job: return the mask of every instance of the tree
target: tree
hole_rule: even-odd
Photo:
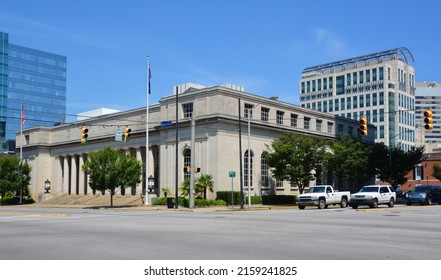
[[[441,167],[438,163],[434,163],[432,168],[433,170],[432,176],[439,180],[441,180]]]
[[[140,182],[140,178],[142,173],[142,164],[131,155],[118,150],[111,150],[109,146],[100,151],[91,153],[83,166],[83,171],[89,174],[89,185],[93,190],[104,191],[109,191],[111,198],[111,206],[113,206],[113,197],[117,190],[124,187],[132,186]]]
[[[2,202],[6,194],[10,192],[15,193],[20,192],[20,196],[23,193],[28,193],[28,187],[31,179],[30,174],[31,169],[28,163],[22,161],[18,158],[6,156],[0,158],[0,194],[2,198]]]
[[[189,178],[185,178],[180,188],[181,194],[181,196],[186,197],[188,197],[190,193],[190,180]]]
[[[348,135],[344,135],[338,140],[330,143],[330,147],[332,152],[327,154],[327,165],[338,178],[338,187],[341,187],[343,179],[351,183],[353,191],[356,191],[365,182],[374,177],[375,173],[375,168],[370,162],[370,155],[371,151],[368,146],[363,145],[360,141]]]
[[[289,133],[273,140],[271,147],[267,146],[268,152],[265,156],[268,166],[272,167],[272,173],[275,178],[279,180],[286,180],[293,184],[297,185],[300,193],[303,193],[305,188],[309,186],[309,182],[315,179],[319,174],[313,174],[313,171],[321,170],[321,165],[327,152],[326,149],[326,141],[320,138],[301,135],[292,133]]]
[[[409,151],[405,151],[397,147],[388,147],[381,143],[377,143],[372,148],[372,153],[373,163],[376,168],[376,176],[382,181],[387,182],[395,188],[404,183],[407,182],[406,174],[422,161],[422,155],[424,151],[424,146],[418,147],[412,147]]]
[[[207,174],[201,174],[201,176],[196,179],[195,186],[195,192],[201,194],[203,194],[203,198],[206,199],[207,191],[213,192],[213,178],[211,175]]]

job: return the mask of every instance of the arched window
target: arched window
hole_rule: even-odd
[[[248,154],[249,156],[248,149],[245,153],[244,158],[244,186],[248,187],[249,185],[251,189],[252,185],[253,187],[252,181],[253,183],[253,159],[254,155],[252,151],[250,153],[250,166],[248,166]],[[248,184],[248,168],[250,168],[250,184]]]
[[[183,152],[184,160],[184,168],[188,168],[186,167],[191,166],[191,150],[190,148],[186,148]],[[184,179],[188,178],[189,180],[190,178],[190,173],[186,173],[185,171],[184,175]]]

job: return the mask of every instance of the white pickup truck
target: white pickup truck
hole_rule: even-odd
[[[328,205],[337,205],[339,204],[341,208],[347,207],[350,200],[350,192],[346,191],[339,192],[334,190],[332,186],[328,185],[318,185],[313,187],[310,187],[308,191],[298,196],[297,204],[299,209],[305,209],[305,206],[318,206],[319,209],[327,208]]]

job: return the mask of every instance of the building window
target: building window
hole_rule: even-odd
[[[373,115],[372,120],[372,122],[375,123],[379,120],[378,119],[377,111],[375,108],[372,112],[372,117]]]
[[[244,107],[244,118],[249,119],[247,118],[252,119],[253,119],[253,110],[252,110],[254,106],[251,104],[245,104]]]
[[[381,92],[379,94],[379,105],[384,105],[384,94],[385,93]]]
[[[310,127],[310,120],[312,119],[305,117],[304,120],[304,129],[309,129]]]
[[[193,103],[187,103],[182,105],[183,106],[183,110],[184,118],[192,118],[193,112]]]
[[[379,120],[380,122],[384,122],[384,109],[380,109],[380,113]]]
[[[269,166],[268,166],[266,158],[265,159],[266,153],[262,153],[261,160],[261,176],[260,181],[261,179],[261,184],[262,188],[269,188]]]
[[[321,132],[322,130],[322,121],[320,120],[316,120],[316,130],[317,132]]]
[[[248,149],[245,153],[244,158],[244,184],[246,187],[250,186],[250,189],[253,185],[252,183],[253,181],[253,153],[251,150],[250,157],[250,163],[248,167],[248,154],[249,156]],[[250,166],[250,184],[248,184],[248,169]]]
[[[25,135],[25,145],[29,145],[30,143],[30,136],[29,135]]]
[[[354,85],[357,84],[357,72],[354,72],[353,75],[353,83]]]
[[[261,110],[261,120],[267,122],[268,122],[269,118],[269,108],[262,107]]]
[[[372,81],[375,81],[373,82],[377,81],[377,69],[375,68],[373,69],[372,70]]]
[[[298,115],[294,114],[291,114],[290,122],[292,127],[297,127],[298,123]]]
[[[332,122],[328,122],[327,125],[327,131],[329,134],[333,134],[333,130],[334,124]]]
[[[323,81],[323,89],[326,90],[327,88],[327,78],[324,78]]]
[[[305,93],[305,82],[301,82],[301,93]]]
[[[345,89],[344,82],[344,75],[341,75],[336,77],[336,87],[337,85],[336,94],[339,95],[344,94],[344,87]]]
[[[338,124],[337,131],[338,129],[338,134],[344,133],[343,132],[343,128],[345,127],[341,124]]]
[[[191,166],[191,150],[190,148],[186,148],[183,152],[184,160],[184,167],[186,170],[188,166]],[[184,172],[184,179],[190,179],[190,173]]]
[[[284,114],[285,113],[281,111],[277,111],[276,114],[276,123],[279,124],[283,124]]]
[[[363,71],[359,71],[359,81],[360,83],[364,83],[364,72]]]
[[[372,106],[377,106],[377,93],[373,93],[372,95],[373,99],[372,102]]]
[[[385,68],[381,67],[379,69],[379,78],[380,82],[382,80],[384,80],[384,69]]]
[[[318,79],[317,83],[318,81],[318,89],[319,91],[322,90],[322,79]]]
[[[370,70],[366,70],[366,82],[370,82]]]

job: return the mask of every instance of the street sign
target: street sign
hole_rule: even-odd
[[[115,134],[115,141],[122,141],[122,132],[118,129]]]
[[[236,172],[234,171],[229,171],[229,177],[232,178],[236,177]]]
[[[172,123],[171,121],[162,121],[160,124],[161,129],[162,128],[169,127],[173,124]]]

